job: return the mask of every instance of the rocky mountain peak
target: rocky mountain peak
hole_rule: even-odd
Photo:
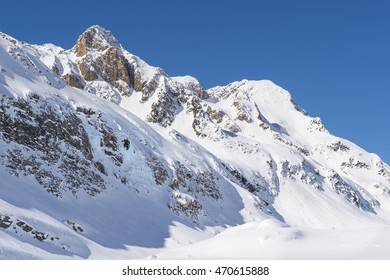
[[[320,236],[345,236],[346,230],[363,229],[370,220],[384,237],[390,230],[390,167],[375,156],[346,140],[335,136],[326,130],[320,119],[309,117],[296,103],[289,92],[267,80],[257,81],[244,80],[205,90],[195,78],[187,76],[171,77],[125,50],[110,32],[98,26],[92,26],[81,35],[73,49],[66,50],[50,45],[39,46],[26,44],[0,32],[0,258],[97,258],[110,256],[132,258],[159,257],[163,249],[176,250],[213,242],[226,234],[215,236],[223,230],[237,237],[236,225],[257,228],[251,235],[256,237],[251,246],[256,254],[266,245],[273,249],[281,236],[279,247],[290,244],[295,247],[305,241],[306,229],[325,230]],[[296,228],[298,234],[282,236],[280,230]],[[269,227],[269,221],[280,223],[284,227]],[[310,231],[306,247],[314,243]],[[129,149],[122,145],[125,138],[131,142]],[[360,250],[366,250],[369,243],[364,242]],[[259,240],[258,229],[266,234]],[[383,234],[381,220],[388,230]],[[389,249],[387,239],[383,249]],[[360,249],[353,245],[352,253]],[[347,236],[344,244],[351,244]],[[374,252],[371,256],[383,256]]]
[[[82,56],[86,54],[90,51],[103,51],[109,48],[109,47],[120,48],[121,46],[117,40],[111,32],[97,25],[94,25],[87,29],[78,39],[76,44],[73,49],[77,56]]]

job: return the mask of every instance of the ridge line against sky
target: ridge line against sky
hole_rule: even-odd
[[[389,115],[390,93],[390,1],[382,0],[335,1],[283,0],[268,1],[262,0],[220,1],[200,0],[132,1],[78,1],[70,0],[65,3],[46,0],[29,1],[21,0],[2,2],[2,18],[0,22],[0,31],[25,42],[38,44],[51,43],[67,49],[72,47],[81,33],[90,26],[97,24],[111,31],[125,49],[141,58],[151,65],[160,67],[170,76],[192,75],[206,88],[226,84],[243,79],[269,79],[290,92],[298,103],[313,117],[319,116],[331,134],[348,139],[370,152],[376,153],[390,164],[390,151],[388,144],[390,137]]]

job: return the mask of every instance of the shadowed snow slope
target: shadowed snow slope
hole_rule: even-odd
[[[169,77],[162,69],[152,66],[125,50],[110,32],[98,26],[92,26],[81,35],[72,49],[68,50],[49,44],[41,46],[24,43],[0,32],[0,259],[112,259],[135,258],[286,258],[389,258],[390,167],[376,155],[368,153],[349,141],[332,135],[323,125],[318,117],[312,118],[294,100],[290,94],[270,81],[241,81],[205,90],[194,77]],[[124,148],[122,142],[127,137],[131,142],[129,150]]]

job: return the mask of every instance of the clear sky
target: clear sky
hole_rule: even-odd
[[[128,51],[140,57],[151,65],[161,67],[170,76],[190,75],[196,77],[206,89],[218,85],[223,85],[242,79],[269,79],[289,91],[297,102],[312,116],[319,116],[332,134],[351,140],[368,151],[376,153],[390,165],[390,1],[386,0],[220,0],[147,0],[73,1],[39,0],[1,1],[0,30],[20,40],[39,44],[50,42],[67,49],[72,47],[81,33],[91,25],[97,24],[111,31]]]

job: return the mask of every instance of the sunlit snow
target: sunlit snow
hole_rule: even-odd
[[[320,119],[311,117],[297,105],[288,92],[270,81],[242,81],[207,90],[208,98],[201,103],[205,110],[223,111],[220,121],[211,122],[204,130],[209,137],[198,137],[192,126],[194,116],[184,108],[178,112],[172,124],[166,127],[145,121],[151,106],[158,98],[156,94],[144,102],[140,102],[142,93],[131,90],[130,94],[123,95],[103,80],[89,81],[86,86],[107,94],[105,98],[69,86],[50,70],[55,65],[61,65],[60,73],[70,73],[77,70],[76,58],[71,53],[53,45],[35,46],[16,41],[0,32],[0,100],[10,97],[25,98],[34,92],[52,104],[69,104],[69,111],[87,107],[103,114],[102,118],[119,140],[128,137],[132,145],[128,151],[121,146],[119,152],[123,157],[123,162],[119,167],[102,151],[98,129],[88,124],[87,116],[81,118],[93,150],[94,160],[101,162],[108,172],[104,177],[107,188],[93,198],[81,190],[75,195],[68,191],[61,197],[55,197],[44,189],[32,175],[14,174],[5,165],[0,168],[0,218],[8,217],[13,222],[10,227],[0,227],[0,259],[136,259],[140,258],[187,259],[390,259],[390,194],[389,167],[376,155],[368,153],[351,142],[332,135],[322,125]],[[171,179],[175,162],[185,163],[192,172],[212,171],[216,179],[221,198],[216,201],[206,196],[199,198],[203,210],[195,220],[168,207],[173,195],[182,205],[194,198],[190,193],[169,190],[169,184],[158,185],[146,160],[148,154],[161,159]],[[188,76],[170,78],[158,68],[150,66],[139,58],[127,52],[115,40],[115,44],[126,58],[139,66],[138,70],[145,80],[156,79],[158,87],[170,82],[191,92],[199,83],[196,79]],[[3,163],[7,149],[21,149],[27,154],[35,151],[23,149],[19,143],[5,142],[0,130],[0,163]],[[264,188],[252,193],[241,186],[238,177],[233,177],[237,169],[246,179],[258,182]],[[32,233],[21,228],[26,224],[47,235],[44,241],[32,237]],[[117,174],[128,177],[128,185],[118,183]],[[347,194],[354,194],[360,201],[349,201]],[[113,42],[111,37],[104,37],[108,45]],[[41,110],[37,104],[33,110]]]

